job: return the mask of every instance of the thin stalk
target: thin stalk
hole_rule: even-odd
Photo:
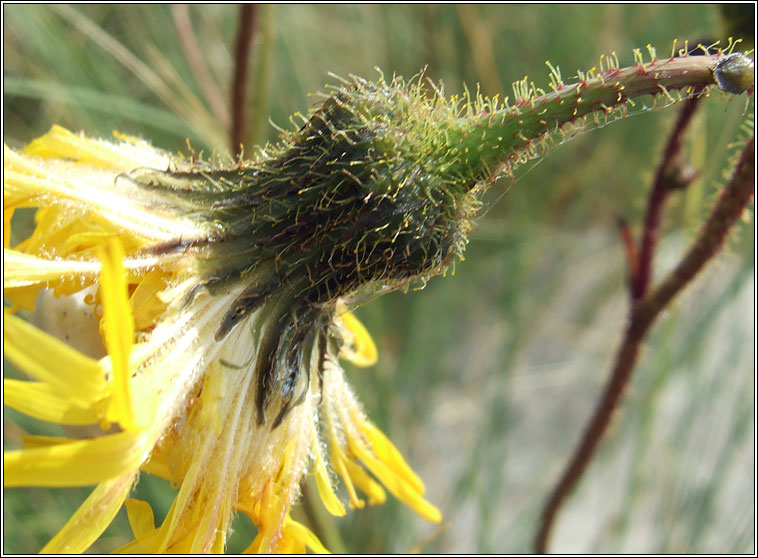
[[[653,260],[653,255],[658,238],[658,232],[665,202],[670,192],[674,189],[681,186],[672,176],[676,171],[678,167],[677,159],[684,142],[684,135],[700,102],[700,97],[695,97],[687,100],[680,112],[673,131],[665,148],[663,158],[657,172],[649,200],[639,252],[636,280],[632,284],[631,293],[633,300],[638,300],[644,297],[648,290],[652,272]]]
[[[627,263],[629,279],[629,285],[630,291],[635,288],[638,278],[638,264],[639,260],[636,245],[629,225],[623,217],[619,216],[617,220],[617,226],[623,245]]]
[[[242,152],[245,135],[246,121],[247,87],[250,53],[255,26],[257,9],[257,4],[246,4],[240,7],[240,18],[235,51],[235,70],[232,91],[232,130],[231,137],[233,154],[238,157]]]
[[[564,501],[574,488],[588,465],[609,423],[637,361],[640,346],[658,316],[720,250],[731,228],[740,218],[744,210],[754,196],[754,136],[746,144],[731,180],[722,191],[719,199],[698,237],[678,265],[650,295],[634,304],[623,342],[618,352],[610,379],[576,450],[570,462],[543,509],[540,527],[534,543],[535,553],[545,554],[551,530],[558,512]]]

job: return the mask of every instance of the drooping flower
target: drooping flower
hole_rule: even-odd
[[[55,486],[97,485],[87,501],[43,550],[53,552],[85,551],[125,503],[136,540],[120,550],[130,553],[223,551],[233,513],[247,513],[259,531],[248,550],[262,552],[325,551],[314,534],[289,516],[304,475],[313,473],[324,506],[337,517],[346,513],[333,485],[340,478],[353,508],[385,501],[385,489],[430,521],[441,521],[440,511],[424,499],[424,486],[393,445],[364,415],[339,366],[339,355],[366,366],[377,358],[369,335],[346,308],[391,289],[401,289],[445,270],[461,255],[480,194],[499,175],[546,148],[555,132],[566,135],[622,115],[631,97],[654,94],[668,102],[673,94],[702,95],[713,82],[726,90],[745,89],[753,62],[739,55],[640,61],[632,67],[621,69],[615,61],[567,86],[555,69],[551,93],[543,94],[525,81],[514,84],[515,105],[479,98],[461,103],[399,79],[375,84],[359,79],[340,88],[277,146],[265,149],[256,160],[225,164],[171,156],[136,138],[117,135],[117,142],[89,139],[57,127],[19,152],[4,148],[4,294],[14,305],[5,315],[5,355],[34,380],[5,380],[5,404],[39,419],[67,425],[99,425],[103,432],[89,439],[27,437],[25,448],[4,453],[6,486],[38,485]],[[83,298],[101,319],[95,329],[108,354],[104,357],[82,354],[70,345],[12,314],[19,309],[30,310],[47,295]],[[126,499],[140,472],[161,476],[178,488],[174,503],[161,525],[156,526],[148,503]],[[8,245],[12,213],[23,206],[36,208],[34,233],[17,246]]]
[[[202,238],[211,232],[189,219],[174,218],[148,206],[151,199],[121,175],[137,168],[180,168],[183,163],[134,138],[120,137],[120,142],[95,141],[56,127],[19,153],[6,148],[4,193],[6,228],[16,207],[38,207],[34,234],[19,246],[5,249],[4,294],[20,308],[31,309],[44,288],[66,298],[95,285],[91,303],[102,315],[100,330],[108,355],[97,361],[10,313],[5,313],[5,355],[33,380],[4,379],[5,404],[39,419],[67,425],[101,425],[103,434],[91,439],[26,438],[25,448],[4,453],[5,486],[70,486],[98,484],[90,497],[43,551],[50,552],[82,552],[99,536],[125,502],[136,540],[123,550],[137,553],[222,551],[234,510],[248,514],[260,531],[249,549],[262,552],[326,551],[314,534],[289,516],[289,508],[298,496],[303,475],[311,469],[324,504],[333,515],[345,515],[345,508],[333,489],[335,477],[328,463],[346,485],[351,507],[363,507],[362,492],[372,505],[386,499],[383,486],[429,520],[440,521],[440,511],[423,499],[424,486],[385,436],[366,418],[344,378],[338,354],[364,366],[376,361],[376,350],[368,334],[352,314],[341,309],[319,335],[298,339],[298,365],[303,372],[292,407],[259,425],[256,380],[261,340],[280,333],[280,318],[265,307],[248,318],[246,325],[217,340],[218,327],[244,288],[235,286],[222,293],[190,295],[198,283],[197,270],[184,254],[145,255],[145,248],[176,239]],[[168,479],[179,489],[164,524],[155,527],[148,503],[126,499],[141,470]]]

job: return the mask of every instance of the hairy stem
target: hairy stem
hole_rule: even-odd
[[[515,103],[498,107],[498,101],[479,99],[467,107],[469,114],[452,125],[446,133],[448,149],[462,163],[487,174],[493,170],[509,173],[527,159],[540,155],[558,140],[589,127],[600,126],[624,116],[630,106],[636,106],[638,97],[653,96],[652,105],[667,105],[705,93],[710,86],[716,85],[722,90],[737,94],[752,87],[753,61],[742,54],[693,56],[688,55],[643,63],[641,54],[637,51],[635,65],[620,68],[615,57],[602,59],[600,73],[594,68],[586,74],[580,72],[578,84],[563,84],[559,70],[553,68],[551,78],[552,92],[546,93],[525,79],[514,83]],[[576,127],[565,127],[572,122],[578,123]]]
[[[545,553],[551,530],[558,511],[581,477],[592,457],[608,425],[636,363],[641,344],[657,317],[669,304],[678,293],[691,282],[700,270],[719,252],[731,228],[738,220],[754,195],[754,136],[746,145],[731,179],[723,190],[717,203],[694,243],[678,265],[650,295],[636,302],[632,308],[626,332],[617,356],[610,379],[576,450],[569,464],[551,494],[543,509],[540,526],[534,545],[535,553]]]

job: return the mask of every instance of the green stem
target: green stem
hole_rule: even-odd
[[[458,121],[448,134],[449,147],[463,163],[490,173],[504,162],[506,172],[523,160],[524,151],[535,150],[556,131],[570,135],[572,130],[562,129],[565,125],[593,114],[593,122],[587,121],[581,123],[602,126],[607,122],[624,116],[629,106],[635,106],[634,99],[645,96],[655,96],[654,103],[671,104],[679,100],[701,94],[714,85],[725,91],[733,93],[741,92],[752,87],[753,61],[742,54],[723,55],[717,54],[705,56],[686,56],[643,63],[640,54],[632,67],[619,68],[615,57],[608,58],[603,71],[580,74],[578,83],[564,85],[557,70],[553,70],[551,78],[553,91],[545,93],[525,80],[514,83],[515,103],[499,109],[493,102],[480,99],[471,106],[477,116],[468,115]]]

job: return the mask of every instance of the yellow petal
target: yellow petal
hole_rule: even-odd
[[[27,450],[12,450],[4,453],[4,486],[82,486],[94,484],[120,476],[132,471],[136,471],[148,455],[150,449],[146,436],[130,432],[123,432],[87,440],[70,440],[63,443]]]
[[[52,436],[30,435],[22,435],[22,441],[24,449],[28,449],[41,448],[64,444],[70,442],[70,438]]]
[[[4,288],[4,296],[8,301],[12,301],[13,306],[5,309],[7,313],[14,313],[21,309],[33,311],[35,307],[35,303],[43,286],[39,284],[27,287],[9,288]]]
[[[48,260],[14,250],[3,249],[4,269],[3,283],[4,289],[34,285],[41,285],[53,281],[59,281],[63,278],[76,279],[82,279],[78,284],[78,291],[88,282],[92,282],[100,268],[100,263],[95,261],[57,260]]]
[[[144,330],[148,329],[154,325],[160,316],[164,314],[167,305],[159,299],[158,294],[167,287],[167,274],[160,270],[156,270],[144,276],[140,281],[131,296],[131,304],[134,314],[135,328],[138,330]]]
[[[125,505],[130,525],[136,539],[146,535],[155,530],[154,516],[152,508],[147,502],[135,499],[126,499]]]
[[[383,488],[373,479],[368,475],[362,467],[346,457],[343,452],[333,445],[332,452],[332,463],[338,473],[343,479],[350,498],[350,504],[352,508],[363,508],[365,504],[363,500],[359,498],[355,492],[354,486],[356,486],[369,497],[369,505],[378,505],[383,504],[386,500],[386,494]]]
[[[164,536],[161,529],[156,529],[151,532],[141,537],[114,551],[114,554],[136,555],[175,554],[181,554],[185,555],[192,554],[197,554],[191,552],[192,532],[187,533],[172,544],[167,548],[161,550],[159,543]]]
[[[101,270],[101,262],[80,260],[72,258],[52,260],[39,257],[12,249],[3,249],[3,286],[7,298],[9,290],[25,287],[34,287],[38,290],[43,286],[51,286],[62,285],[63,294],[72,294],[95,282],[97,275]],[[146,258],[129,258],[122,263],[126,272],[127,282],[139,282],[147,271],[158,266],[166,267],[172,263],[171,257],[150,257]],[[115,238],[114,234],[109,234],[106,238]]]
[[[262,533],[259,531],[251,544],[242,553],[246,555],[253,554],[260,554],[260,544],[262,540]]]
[[[193,488],[198,485],[198,480],[205,472],[203,468],[205,461],[201,458],[192,461],[188,470],[180,481],[181,485],[169,511],[157,532],[157,537],[153,543],[151,553],[164,553],[168,552],[170,544],[185,544],[188,550],[193,538],[189,536],[195,526],[195,520],[187,510],[191,510],[194,503],[196,494]],[[202,452],[205,448],[201,448],[198,452]]]
[[[224,525],[223,528],[219,528],[217,531],[216,536],[210,550],[210,554],[220,554],[224,553],[226,538],[227,533],[229,529],[228,525]]]
[[[137,160],[133,161],[126,157],[123,149],[119,149],[117,144],[89,138],[81,135],[77,135],[59,125],[54,125],[47,134],[35,139],[23,149],[24,154],[47,158],[69,159],[99,167],[125,170],[144,165],[144,161]]]
[[[127,192],[121,187],[116,187],[115,182],[119,170],[125,172],[140,167],[166,168],[170,160],[155,150],[138,149],[127,144],[116,145],[82,138],[86,142],[119,152],[119,163],[113,162],[113,171],[109,172],[65,160],[48,161],[15,152],[4,146],[3,198],[6,209],[18,207],[49,207],[58,209],[63,225],[70,226],[76,221],[87,225],[79,231],[89,230],[105,230],[130,237],[141,246],[146,242],[159,242],[179,238],[193,238],[207,234],[198,229],[195,223],[171,217],[164,217],[145,209],[145,200]],[[132,163],[120,154],[121,145],[147,156]],[[35,232],[49,238],[60,231],[62,225],[58,224],[48,231],[39,226]],[[57,238],[58,242],[45,242],[47,246],[58,246],[64,239]],[[61,155],[51,150],[50,155]]]
[[[41,420],[68,425],[78,425],[95,424],[99,422],[98,409],[97,403],[85,408],[75,405],[68,399],[59,396],[60,392],[49,384],[42,382],[32,382],[10,379],[4,379],[3,383],[4,399],[4,404],[25,414]]]
[[[417,492],[422,495],[425,493],[425,487],[422,481],[409,466],[401,454],[387,437],[375,425],[360,417],[358,421],[358,428],[366,438],[372,451],[383,462],[396,474],[403,478]]]
[[[365,501],[357,496],[356,490],[346,466],[346,462],[344,460],[335,458],[334,453],[332,454],[332,465],[343,480],[349,497],[349,504],[352,509],[362,509],[365,505]]]
[[[85,194],[76,190],[61,177],[45,169],[37,160],[33,160],[23,156],[4,146],[4,154],[3,199],[6,207],[36,207],[38,203],[45,201],[50,204],[54,199],[58,204],[63,200],[81,200]],[[95,190],[91,188],[86,192],[91,195]]]
[[[296,539],[283,532],[280,538],[276,542],[271,553],[285,555],[306,554],[306,547]]]
[[[124,256],[123,249],[117,239],[111,238],[100,256],[102,267],[100,279],[100,290],[103,308],[103,318],[105,330],[105,342],[112,366],[111,396],[107,419],[120,423],[125,430],[136,430],[131,398],[129,361],[134,339],[134,325],[129,302],[123,262]]]
[[[171,468],[168,454],[159,447],[156,447],[151,454],[149,461],[142,465],[141,470],[159,477],[173,482],[173,476],[171,472]]]
[[[274,483],[270,480],[263,489],[260,501],[260,518],[261,522],[258,526],[260,539],[259,544],[259,550],[263,552],[270,553],[273,546],[280,533],[281,520],[277,516],[283,513],[275,488]]]
[[[431,522],[438,523],[443,519],[439,510],[425,499],[406,481],[401,477],[397,475],[386,465],[375,457],[360,443],[348,437],[349,447],[355,454],[395,497],[410,507],[420,515]]]
[[[284,533],[291,537],[301,545],[310,548],[315,554],[331,554],[323,545],[316,535],[312,531],[302,524],[287,517],[284,522],[283,529]]]
[[[74,403],[83,408],[87,408],[107,395],[107,386],[104,373],[97,361],[83,355],[57,339],[38,329],[22,319],[6,313],[4,331],[5,355],[16,366],[36,379],[47,383],[59,392],[61,397],[69,398]]]
[[[57,252],[64,254],[79,254],[100,246],[104,244],[110,238],[114,236],[113,231],[101,230],[85,230],[81,232],[72,232],[55,244]],[[139,245],[127,236],[122,236],[118,238],[123,242],[128,242],[132,251],[138,249]]]
[[[344,326],[353,336],[352,343],[347,343],[341,348],[340,356],[350,361],[354,364],[361,367],[367,367],[376,364],[378,358],[378,354],[376,346],[373,340],[363,324],[358,320],[352,312],[345,311],[340,317]]]
[[[326,508],[332,515],[340,517],[346,515],[346,510],[335,494],[332,485],[323,457],[317,440],[314,440],[314,451],[315,473],[317,488],[320,497]]]
[[[136,475],[131,472],[112,480],[100,483],[54,538],[42,549],[42,553],[58,554],[67,553],[82,553],[99,537],[111,522],[120,508],[131,489]]]
[[[160,529],[154,529],[154,530],[138,538],[115,550],[112,554],[141,555],[156,554],[157,544],[160,534]]]

